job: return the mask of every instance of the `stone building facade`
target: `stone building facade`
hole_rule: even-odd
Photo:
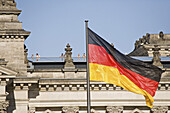
[[[79,61],[71,57],[72,50],[69,44],[65,48],[66,53],[66,57],[64,61],[60,58],[56,61],[50,61],[41,59],[35,60],[31,58],[27,60],[27,50],[24,44],[24,42],[31,32],[25,31],[22,27],[22,23],[18,21],[18,17],[21,12],[21,10],[16,9],[16,4],[14,0],[0,0],[0,113],[86,113],[86,102],[87,98],[86,93],[87,88],[86,81],[86,62],[83,60]],[[135,50],[128,55],[135,56],[143,56],[148,59],[142,59],[148,63],[154,63],[154,65],[160,66],[165,72],[163,73],[162,78],[155,96],[154,99],[154,107],[151,109],[146,106],[144,97],[124,90],[122,88],[112,84],[107,84],[103,82],[90,82],[91,96],[91,112],[94,113],[170,113],[170,58],[168,57],[169,53],[169,34],[164,34],[160,32],[160,34],[148,34],[146,40],[142,41],[141,40],[135,44]],[[138,59],[141,59],[141,57],[134,57]],[[141,54],[142,49],[144,51],[142,55]],[[147,56],[153,56],[153,60],[152,57]]]

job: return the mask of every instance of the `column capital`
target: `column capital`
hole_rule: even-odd
[[[106,109],[108,113],[121,113],[123,110],[123,106],[108,106]]]
[[[155,106],[150,110],[154,113],[166,113],[168,110],[168,106]]]
[[[35,107],[29,107],[29,112],[27,113],[35,113],[36,110]]]
[[[5,112],[6,111],[8,106],[9,106],[9,102],[5,101],[0,101],[0,111],[3,111]],[[3,112],[2,112],[2,113],[3,113]]]
[[[79,107],[75,106],[64,106],[62,109],[63,112],[66,113],[77,113],[79,111]]]

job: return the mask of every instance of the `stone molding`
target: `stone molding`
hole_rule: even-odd
[[[18,36],[14,35],[1,35],[0,38],[5,39],[20,39],[18,38],[24,39],[24,36],[21,35],[21,36],[16,35]]]
[[[0,86],[6,86],[9,81],[9,79],[7,78],[0,78]]]
[[[29,88],[30,87],[34,84],[31,83],[14,83],[13,86],[14,86],[16,90],[28,90]]]
[[[15,75],[19,74],[17,72],[10,69],[6,67],[2,66],[0,66],[0,72],[4,74],[4,77],[6,75],[8,76],[4,78],[10,78],[10,76],[13,78],[17,76]],[[0,77],[1,79],[1,74]]]
[[[79,107],[75,106],[64,106],[62,109],[63,112],[66,113],[75,113],[79,112]]]
[[[78,83],[74,82],[76,83],[71,82],[73,83],[68,82],[68,85],[65,81],[65,83],[61,83],[55,84],[50,83],[42,84],[40,82],[39,87],[40,91],[76,91],[80,90],[82,91],[87,89],[87,85],[84,83],[85,84]],[[116,91],[114,90],[119,91],[124,90],[124,89],[118,86],[111,84],[101,84],[98,83],[94,84],[90,84],[90,90],[99,91],[99,90],[106,91],[114,91],[112,90]],[[165,91],[166,90],[170,90],[170,83],[161,83],[158,85],[158,89],[157,90]]]
[[[167,113],[168,111],[168,106],[155,106],[150,110],[154,113]]]
[[[121,113],[123,110],[123,106],[108,106],[107,108],[106,106],[106,111],[109,113]]]

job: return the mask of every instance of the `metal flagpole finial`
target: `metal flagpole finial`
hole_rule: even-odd
[[[85,20],[85,22],[88,22],[88,20]]]

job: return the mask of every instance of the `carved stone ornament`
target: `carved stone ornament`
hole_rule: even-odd
[[[29,113],[35,113],[36,110],[35,107],[30,107],[29,109]]]
[[[0,0],[0,7],[7,7],[12,8],[16,8],[16,4],[15,0]]]
[[[108,106],[106,109],[108,113],[121,113],[123,111],[123,107],[121,106]]]
[[[68,43],[66,47],[68,48],[65,48],[66,53],[65,51],[66,58],[65,59],[65,63],[64,67],[67,68],[75,68],[75,65],[73,64],[73,60],[71,56],[72,54],[71,50],[72,52],[72,47],[71,49],[69,44]]]
[[[2,112],[3,113],[3,111],[6,111],[6,110],[9,105],[9,103],[7,101],[3,102],[5,101],[0,101],[0,113]],[[4,112],[4,113],[5,113],[6,112]]]
[[[150,110],[154,113],[167,113],[168,111],[168,106],[156,106],[154,107]]]
[[[66,113],[77,113],[79,111],[79,107],[74,106],[76,107],[70,106],[64,106],[62,109],[63,112]]]
[[[159,49],[156,44],[154,49],[153,47],[153,52],[154,50],[153,55],[153,65],[160,67],[162,67],[163,66],[160,61],[162,60],[158,57],[160,56]]]

